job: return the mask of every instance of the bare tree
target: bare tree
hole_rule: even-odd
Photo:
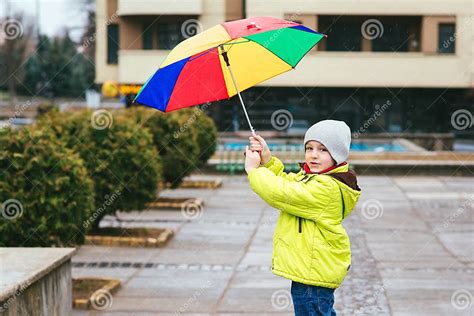
[[[83,42],[90,44],[86,45],[82,45],[85,46],[84,53],[90,60],[95,61],[95,42],[96,24],[96,20],[95,11],[96,9],[94,0],[84,0],[85,4],[83,5],[87,12],[87,22],[86,29],[83,36]]]
[[[26,19],[22,13],[17,13],[10,17],[7,11],[7,16],[0,20],[0,86],[7,86],[12,103],[16,103],[17,87],[22,81],[25,73],[24,69],[24,65],[29,53],[34,49],[33,36],[34,27],[32,23]]]

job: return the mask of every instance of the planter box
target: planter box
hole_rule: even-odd
[[[176,209],[183,210],[192,205],[198,208],[203,208],[204,204],[203,200],[199,198],[170,198],[160,197],[155,201],[147,204],[147,208],[158,209]]]
[[[170,238],[174,235],[174,231],[170,229],[162,229],[128,228],[101,228],[99,234],[94,232],[92,235],[87,235],[85,239],[85,245],[117,246],[146,247],[154,248],[164,246]]]
[[[186,180],[181,183],[180,188],[201,189],[216,189],[221,187],[223,182],[221,178],[216,180]]]
[[[217,179],[215,180],[184,180],[180,185],[178,188],[185,189],[216,189],[221,187],[223,182],[222,179]],[[159,190],[162,191],[162,190],[170,188],[172,186],[168,183],[159,182]]]
[[[99,278],[95,277],[93,278],[83,278],[73,279],[73,307],[76,309],[85,309],[104,310],[111,306],[113,302],[113,295],[120,287],[121,283],[119,280],[106,278]]]

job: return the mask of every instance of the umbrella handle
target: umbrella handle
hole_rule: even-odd
[[[238,95],[241,104],[252,134],[254,136],[256,135],[255,130],[252,125],[247,112],[244,102],[242,98],[236,82],[231,68],[230,65],[228,56],[226,51],[225,51],[223,46],[222,45],[220,46],[222,55],[228,69],[235,89]]]

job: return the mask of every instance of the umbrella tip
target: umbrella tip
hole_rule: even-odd
[[[249,29],[249,30],[253,28],[261,29],[261,27],[260,26],[255,23],[257,22],[251,22],[247,25],[247,29]]]

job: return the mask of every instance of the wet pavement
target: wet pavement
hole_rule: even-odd
[[[279,214],[250,190],[246,176],[218,176],[224,180],[222,188],[211,190],[180,189],[163,191],[162,196],[177,197],[201,197],[205,202],[205,208],[179,211],[148,211],[123,214],[121,219],[128,227],[170,227],[176,230],[176,236],[162,249],[116,247],[82,246],[73,259],[73,277],[92,276],[112,277],[122,280],[122,287],[110,300],[108,296],[96,311],[75,311],[74,315],[293,315],[290,291],[290,281],[272,274],[270,269],[273,231]],[[363,176],[358,179],[363,192],[356,209],[344,223],[351,238],[353,255],[351,268],[342,286],[336,290],[335,308],[339,315],[474,315],[474,178],[458,177],[405,177]],[[108,217],[103,223],[109,225],[118,225],[114,218]]]

